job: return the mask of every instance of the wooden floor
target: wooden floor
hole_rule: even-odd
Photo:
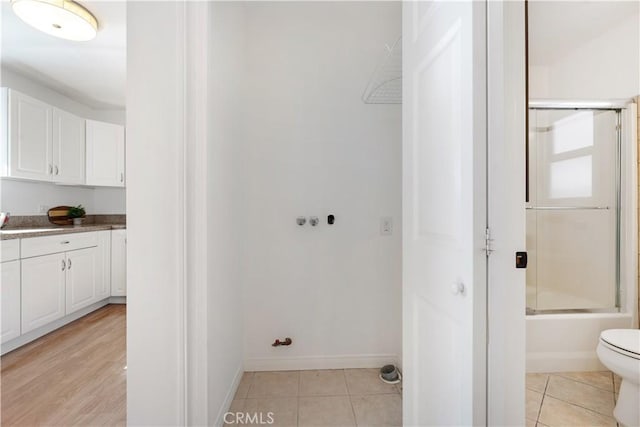
[[[42,425],[69,426],[73,425],[86,426],[126,425],[126,305],[109,305],[2,357],[0,385],[2,426],[35,426]]]

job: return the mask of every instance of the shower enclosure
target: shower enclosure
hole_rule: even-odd
[[[564,312],[614,312],[620,309],[620,277],[621,121],[622,110],[614,105],[582,104],[567,104],[547,102],[532,102],[529,106],[529,132],[527,168],[527,201],[526,205],[528,266],[527,271],[527,314]]]

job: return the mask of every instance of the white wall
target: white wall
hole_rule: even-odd
[[[45,215],[47,209],[57,206],[64,205],[74,206],[80,204],[84,206],[88,214],[126,214],[125,190],[118,188],[98,188],[56,185],[52,183],[47,183],[2,179],[0,186],[0,211],[9,212],[13,215]],[[45,212],[40,212],[40,206],[44,206]]]
[[[28,182],[2,179],[0,183],[0,210],[10,212],[14,215],[42,215],[38,207],[43,204],[47,209],[58,205],[72,205],[83,204],[89,214],[125,214],[125,189],[107,188],[95,188],[68,186],[60,186],[48,183]],[[82,117],[125,125],[125,110],[94,110],[59,93],[41,84],[3,67],[0,76],[0,86],[14,89]]]
[[[534,72],[530,74],[530,98],[570,99],[620,99],[634,97],[640,93],[640,35],[639,14],[630,16],[596,38],[588,40],[558,60],[546,65],[545,58],[531,58]],[[537,70],[535,65],[541,65]]]
[[[183,163],[182,57],[184,42],[178,38],[184,29],[179,18],[184,6],[182,2],[133,2],[127,2],[127,73],[128,79],[127,102],[127,223],[127,424],[135,426],[184,425],[184,374],[185,370],[184,353],[184,260],[183,183],[182,178]],[[149,153],[153,153],[153,161],[149,161]]]
[[[3,179],[1,183],[0,205],[0,209],[6,212],[10,212],[12,216],[19,215],[41,215],[46,214],[46,210],[52,207],[63,205],[67,205],[74,206],[79,204],[83,205],[89,214],[95,214],[94,190],[89,188],[60,186],[50,183],[46,183],[22,181]],[[44,206],[45,212],[40,212],[39,207]]]
[[[125,110],[100,110],[91,108],[64,95],[40,83],[28,78],[13,70],[3,66],[0,72],[0,86],[12,88],[42,101],[77,115],[85,118],[123,125],[125,124]]]
[[[245,184],[246,223],[240,235],[244,237],[244,293],[246,369],[281,369],[377,365],[394,361],[401,348],[401,111],[400,105],[365,105],[360,98],[372,73],[385,54],[385,44],[393,44],[401,34],[401,5],[397,3],[256,2],[247,5],[247,67],[243,161],[237,172]],[[390,215],[395,223],[392,236],[380,236],[380,218]],[[320,217],[319,227],[295,225],[299,215]],[[277,348],[270,345],[277,338],[292,337],[293,346]],[[336,216],[335,226],[326,225],[328,213]]]
[[[208,425],[221,425],[223,413],[227,410],[243,372],[243,336],[242,289],[240,278],[241,238],[243,231],[240,214],[242,212],[240,183],[237,178],[244,169],[239,155],[242,120],[244,69],[244,5],[240,2],[211,2],[209,6],[209,44],[208,113],[209,133],[207,151],[207,272],[208,359]]]

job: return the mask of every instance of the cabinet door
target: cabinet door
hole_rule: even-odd
[[[60,253],[30,258],[21,260],[22,295],[21,304],[22,334],[26,333],[62,317],[65,315],[65,253]]]
[[[96,284],[95,292],[97,301],[109,297],[111,293],[111,231],[109,230],[98,232],[98,245],[99,259],[97,271]]]
[[[124,150],[124,127],[117,125],[90,120],[86,120],[86,148],[87,152],[86,161],[86,181],[87,185],[104,186],[124,187],[125,176],[124,175]]]
[[[126,296],[126,230],[112,230],[111,261],[111,296]]]
[[[66,266],[67,270],[66,281],[66,314],[72,313],[91,304],[96,301],[96,283],[98,279],[97,270],[97,266],[101,259],[98,254],[98,247],[84,249],[68,252],[66,255]]]
[[[9,94],[9,162],[8,175],[12,177],[48,181],[52,179],[53,168],[52,161],[52,109],[49,105],[10,89]]]
[[[20,305],[20,261],[15,261],[0,263],[1,277],[0,285],[1,311],[1,325],[0,338],[1,344],[5,342],[20,336],[21,332]]]
[[[58,109],[53,109],[53,180],[56,182],[72,184],[85,184],[85,120],[74,115]]]

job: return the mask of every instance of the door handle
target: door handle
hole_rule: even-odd
[[[53,168],[51,164],[49,164],[48,167],[48,173],[50,176],[53,172]]]
[[[71,259],[68,259],[67,264],[67,269],[69,269],[70,270],[72,266],[72,262]]]
[[[62,266],[61,270],[64,271],[65,271],[66,265],[65,260],[62,260]]]
[[[54,172],[55,170],[54,174],[57,175],[59,174],[59,170],[58,166],[54,166]]]

